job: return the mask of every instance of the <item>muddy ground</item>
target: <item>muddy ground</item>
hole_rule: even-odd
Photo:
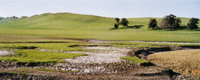
[[[7,62],[1,61],[0,64],[1,66],[0,71],[2,72],[0,75],[0,79],[3,80],[11,79],[12,80],[18,80],[20,79],[25,80],[29,79],[30,80],[54,80],[54,79],[58,80],[62,79],[63,80],[110,80],[183,80],[187,79],[192,80],[199,80],[200,76],[198,75],[193,75],[189,74],[187,75],[184,73],[179,73],[172,71],[174,70],[164,68],[153,64],[153,63],[140,64],[134,63],[129,62],[131,61],[121,60],[123,61],[118,60],[116,60],[121,62],[101,63],[88,64],[80,63],[70,63],[66,63],[66,65],[61,65],[63,66],[56,64],[51,64],[31,63],[17,63]],[[163,46],[165,47],[157,48],[137,48],[127,49],[130,50],[124,53],[128,56],[136,56],[140,58],[146,59],[147,56],[158,52],[169,51],[177,50],[190,49],[200,49],[200,46]],[[62,72],[62,68],[70,68],[75,67],[70,65],[76,65],[76,67],[83,69],[103,67],[102,69],[106,69],[102,72],[101,70],[93,73],[92,72],[84,73],[84,69],[83,73],[73,72]],[[21,68],[36,68],[34,67],[44,68],[49,67],[47,68],[51,67],[54,69],[61,70],[59,71],[48,71],[28,70],[18,70]]]

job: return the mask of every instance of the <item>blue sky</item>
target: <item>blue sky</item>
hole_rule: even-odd
[[[157,1],[159,0],[155,1],[150,0],[150,1],[145,0],[139,1],[135,0],[131,1],[132,0],[126,1],[119,1],[115,0],[109,1],[103,0],[102,2],[101,0],[97,1],[80,1],[82,0],[76,1],[44,1],[46,0],[40,1],[42,0],[34,1],[14,1],[16,0],[10,1],[0,0],[0,16],[5,17],[15,16],[19,17],[24,16],[31,16],[36,14],[49,13],[53,13],[66,12],[82,14],[95,15],[107,17],[117,17],[121,18],[123,17],[127,18],[144,17],[163,17],[166,15],[173,14],[177,16],[178,17],[186,17],[190,18],[193,17],[200,18],[200,1],[191,1],[187,0],[183,1]]]

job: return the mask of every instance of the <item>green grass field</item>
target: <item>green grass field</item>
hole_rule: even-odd
[[[129,60],[133,62],[131,63],[149,63],[147,60],[139,58],[135,56],[133,57],[121,57],[121,59]]]
[[[60,50],[73,51],[80,51],[83,49],[79,47],[69,47],[72,45],[77,45],[82,43],[13,43],[11,44],[0,44],[0,48],[6,48],[19,49],[23,49],[23,47],[32,47],[30,46],[42,49],[56,50]]]
[[[55,63],[60,62],[67,62],[61,59],[74,58],[77,56],[84,56],[87,54],[77,54],[69,53],[53,52],[48,52],[33,50],[17,50],[14,55],[4,56],[6,57],[0,57],[0,60],[14,62],[12,61],[17,62],[51,62]]]
[[[112,30],[109,28],[113,28],[115,22],[114,18],[109,18],[96,16],[88,15],[83,15],[68,13],[58,13],[54,14],[50,13],[46,13],[44,14],[43,14],[26,18],[22,18],[12,21],[8,23],[0,23],[0,37],[1,35],[0,41],[25,41],[44,40],[48,40],[49,38],[54,39],[64,39],[68,38],[79,39],[89,39],[110,40],[131,40],[152,41],[164,41],[185,42],[200,42],[200,33],[199,29],[195,31],[191,31],[186,29],[180,30],[171,31],[153,30],[148,30],[148,23],[150,19],[151,18],[127,18],[129,21],[129,26],[142,25],[140,28],[124,28],[126,29],[120,28],[123,26],[119,26],[120,29]],[[181,26],[186,26],[188,21],[189,21],[189,18],[181,18],[182,21]],[[161,18],[156,18],[159,24],[161,22]],[[200,26],[200,24],[197,25]],[[17,36],[15,37],[12,36]]]

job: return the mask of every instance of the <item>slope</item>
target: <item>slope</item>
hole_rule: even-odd
[[[82,15],[67,13],[59,13],[55,14],[49,13],[44,13],[44,14],[32,16],[33,17],[19,19],[12,23],[8,24],[0,25],[3,26],[6,28],[10,28],[23,29],[77,29],[82,27],[95,26],[93,25],[97,26],[96,29],[99,26],[108,26],[106,25],[110,22],[112,23],[110,19],[109,18],[105,18],[96,16],[92,16]],[[102,25],[99,25],[100,23]],[[88,27],[91,28],[93,27]]]
[[[153,41],[168,41],[189,42],[200,42],[200,38],[199,31],[192,31],[184,29],[184,30],[169,31],[155,30],[148,30],[148,24],[150,17],[144,18],[127,18],[129,21],[129,26],[134,28],[121,28],[124,26],[119,26],[119,29],[111,30],[109,29],[114,27],[115,20],[112,18],[103,17],[91,15],[84,15],[68,13],[45,13],[40,15],[36,15],[26,18],[20,18],[12,22],[5,24],[0,24],[0,35],[12,35],[33,36],[37,36],[47,38],[59,38],[63,39],[63,38],[84,39],[90,39],[111,40],[132,40]],[[181,26],[186,26],[188,21],[189,21],[189,18],[181,18],[182,22]],[[159,24],[161,22],[162,18],[156,18]]]
[[[9,18],[1,18],[0,20],[0,24],[10,23],[11,22],[16,20],[16,18],[11,17]]]

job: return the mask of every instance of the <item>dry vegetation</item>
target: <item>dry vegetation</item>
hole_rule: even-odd
[[[200,49],[192,49],[190,50],[182,50],[176,51],[162,52],[158,54],[159,53],[155,54],[149,55],[147,59],[152,62],[159,66],[162,66],[163,67],[172,69],[177,72],[184,73],[185,73],[185,70],[191,71],[194,70],[200,70],[200,64],[197,63],[200,63],[199,56],[200,58]]]

